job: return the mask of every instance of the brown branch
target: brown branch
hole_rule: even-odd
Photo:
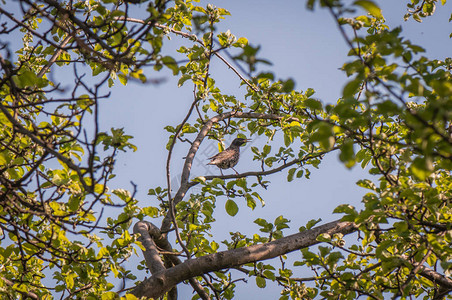
[[[283,164],[277,167],[264,171],[253,171],[237,174],[223,175],[219,176],[215,175],[203,176],[202,179],[206,180],[212,180],[216,178],[223,179],[235,179],[248,177],[253,176],[257,176],[255,177],[270,175],[281,171],[291,166],[317,157],[321,157],[327,153],[340,149],[340,147],[336,146],[327,151],[322,151],[317,153],[307,154],[302,158],[293,160]],[[200,183],[199,181],[193,181],[189,183],[190,187],[194,186]]]
[[[405,290],[408,285],[415,276],[416,273],[420,273],[419,272],[430,255],[431,255],[432,251],[430,248],[419,263],[414,263],[414,260],[412,260],[413,266],[414,267],[410,272],[410,273],[405,281],[401,286],[400,289],[401,291]],[[393,296],[395,297],[398,295],[397,294]]]
[[[416,10],[411,10],[407,9],[408,13],[413,14],[414,14],[418,13],[422,11],[425,4],[426,0],[423,0],[421,4],[414,9]]]
[[[175,132],[169,148],[168,153],[166,164],[166,174],[168,195],[169,211],[172,223],[173,223],[177,240],[188,258],[190,258],[190,253],[180,237],[179,229],[177,225],[175,214],[175,205],[173,202],[173,198],[171,192],[172,188],[171,187],[170,164],[173,151],[176,141],[182,131],[184,126],[190,117],[192,113],[194,108],[198,102],[198,99],[195,98],[191,105],[187,114],[180,125],[178,127],[177,131]]]
[[[30,291],[26,292],[22,291],[17,291],[21,294],[26,298],[35,299],[40,299],[36,293]],[[15,283],[13,281],[9,280],[8,279],[4,277],[0,277],[0,281],[1,279],[6,285],[11,286],[11,287],[15,285]]]
[[[134,234],[140,234],[139,240],[144,248],[143,253],[145,259],[146,265],[150,271],[152,275],[165,270],[165,267],[159,255],[159,253],[154,242],[149,233],[152,224],[148,222],[140,221],[135,224],[133,230]]]
[[[170,261],[175,265],[182,264],[182,261],[175,255],[169,242],[162,235],[159,229],[152,223],[144,221],[139,221],[134,227],[134,233],[140,233],[140,240],[145,249],[143,252],[146,263],[152,274],[165,270],[165,266],[160,258],[159,254],[163,254],[165,260]],[[188,281],[193,288],[203,300],[210,300],[209,296],[198,281],[193,278],[189,278]],[[167,251],[158,251],[156,247]]]
[[[72,38],[73,36],[70,34],[68,34],[65,39],[64,39],[60,45],[60,46],[52,56],[46,65],[41,69],[37,75],[37,77],[42,77],[50,68],[57,59],[62,52],[63,52],[63,48],[67,45]]]
[[[138,297],[146,297],[155,298],[159,297],[174,286],[183,281],[196,276],[200,276],[206,273],[234,267],[249,263],[270,259],[297,250],[317,244],[318,244],[317,237],[321,234],[349,234],[357,230],[356,225],[350,222],[343,222],[338,220],[333,222],[325,224],[303,232],[292,235],[267,243],[229,250],[188,260],[183,263],[156,274],[140,283],[131,293]]]
[[[420,266],[418,275],[419,274],[442,287],[447,289],[452,290],[452,280],[449,278],[425,266]]]

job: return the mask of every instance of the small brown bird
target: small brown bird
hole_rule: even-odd
[[[235,138],[229,147],[223,151],[209,158],[211,161],[207,165],[216,165],[219,169],[223,176],[222,169],[226,169],[231,168],[238,174],[238,172],[233,168],[238,162],[240,154],[240,146],[250,141],[249,139],[239,138]]]

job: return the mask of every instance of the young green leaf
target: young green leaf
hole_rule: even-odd
[[[233,200],[229,199],[226,201],[225,208],[227,213],[231,216],[235,216],[238,212],[239,209],[237,205]]]

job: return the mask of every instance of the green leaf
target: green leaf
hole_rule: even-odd
[[[333,126],[329,124],[324,122],[320,122],[315,126],[317,129],[311,136],[310,140],[312,141],[310,142],[319,142],[319,144],[323,149],[328,151],[329,150],[334,146],[335,142],[335,138],[333,128]]]
[[[264,219],[259,218],[257,219],[253,222],[259,225],[259,226],[264,227],[268,225],[268,222]]]
[[[368,0],[358,0],[353,3],[353,4],[361,7],[364,9],[370,14],[378,18],[382,18],[382,12],[379,6],[372,1]]]
[[[424,180],[432,173],[433,169],[433,167],[431,158],[421,157],[416,157],[410,167],[410,169],[413,174],[416,178],[420,180]]]
[[[191,75],[183,74],[185,75],[182,75],[178,82],[178,87],[181,87],[186,81],[191,79]]]
[[[297,168],[293,168],[289,170],[288,173],[287,179],[289,183],[290,182],[293,181],[294,176],[296,169]]]
[[[265,288],[266,286],[266,282],[265,278],[261,277],[262,276],[257,276],[256,279],[256,285],[260,288]]]
[[[344,163],[347,168],[352,168],[355,164],[355,155],[353,147],[354,145],[353,140],[349,139],[343,143],[340,148],[341,151],[339,155],[339,159]]]
[[[303,102],[306,107],[311,109],[314,110],[322,110],[322,104],[319,100],[310,98],[307,99],[303,101],[305,102]]]
[[[112,193],[119,197],[122,200],[126,202],[130,200],[132,195],[131,194],[128,190],[120,189],[116,189],[112,191]]]
[[[256,202],[254,198],[249,194],[246,194],[247,206],[251,208],[253,210],[254,210],[256,206]]]
[[[354,207],[348,204],[344,204],[340,205],[334,209],[333,213],[342,213],[349,214],[356,213],[356,211]]]
[[[289,93],[293,90],[295,86],[295,82],[291,79],[287,79],[289,80],[283,82],[283,86],[282,88],[283,92],[288,93]]]
[[[377,104],[378,110],[381,113],[387,115],[391,115],[399,112],[400,110],[398,106],[393,102],[389,100],[387,100]]]
[[[235,216],[238,212],[239,209],[237,205],[233,200],[229,199],[226,201],[225,208],[227,213],[231,216]]]
[[[306,225],[306,227],[308,230],[312,228],[317,224],[323,220],[320,217],[319,219],[315,220],[317,219],[313,219],[309,221],[308,222]]]
[[[274,272],[273,272],[269,270],[265,270],[263,273],[264,276],[269,279],[273,281],[276,280],[276,276],[275,276]]]
[[[119,81],[125,86],[126,86],[128,81],[128,77],[124,74],[121,73],[117,74]]]
[[[114,292],[108,291],[110,292],[106,292],[102,293],[101,300],[114,300],[119,298],[117,294]]]
[[[145,207],[143,208],[143,212],[144,214],[153,218],[157,217],[159,212],[158,208],[150,206],[151,207]]]
[[[177,63],[173,57],[169,56],[164,56],[162,59],[163,64],[167,67],[173,71],[173,75],[177,75],[179,72],[179,68],[177,64]]]
[[[71,197],[70,197],[68,202],[68,206],[71,211],[76,211],[78,209],[82,199],[81,197],[73,196]]]
[[[360,79],[357,78],[351,81],[346,84],[343,90],[343,97],[346,98],[353,98],[354,96],[358,91],[361,86],[362,82]]]
[[[285,218],[281,215],[277,217],[274,222],[275,225],[286,223],[290,222],[289,220]]]
[[[238,47],[242,48],[246,46],[247,44],[248,46],[248,40],[246,38],[242,37],[240,37],[236,42],[231,45],[234,47]]]
[[[37,76],[36,73],[30,70],[24,70],[18,75],[14,75],[12,78],[16,85],[20,88],[29,88],[35,86],[39,87],[41,88],[46,86],[48,81],[44,79]]]
[[[8,156],[8,152],[0,152],[0,164],[1,166],[5,166],[7,162],[9,162],[11,160]]]

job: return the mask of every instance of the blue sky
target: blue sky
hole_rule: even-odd
[[[348,50],[330,14],[325,10],[318,9],[314,12],[305,10],[305,1],[288,0],[284,1],[251,0],[247,1],[201,1],[201,6],[210,3],[227,9],[232,13],[218,26],[221,31],[229,30],[238,37],[246,37],[252,45],[261,45],[260,56],[272,62],[273,66],[263,66],[262,70],[273,71],[278,79],[294,78],[298,90],[314,89],[318,98],[325,102],[334,103],[339,97],[347,79],[340,69],[345,61]],[[157,73],[147,70],[149,77],[165,78],[166,82],[156,86],[130,83],[125,87],[118,82],[113,88],[111,97],[101,104],[101,123],[104,131],[114,127],[124,127],[127,134],[135,136],[133,141],[138,147],[138,151],[120,154],[116,165],[114,186],[131,190],[130,180],[138,186],[137,197],[144,206],[158,205],[157,200],[147,196],[147,189],[165,185],[166,144],[169,134],[162,128],[167,125],[175,126],[181,122],[193,99],[192,87],[187,84],[181,88],[176,87],[178,78],[172,78],[169,72]],[[262,191],[266,205],[252,211],[243,203],[239,203],[240,211],[235,217],[228,216],[224,209],[224,198],[217,201],[216,220],[212,232],[217,242],[229,238],[229,232],[239,231],[250,236],[258,230],[253,221],[258,218],[264,218],[270,221],[281,215],[292,221],[286,234],[294,233],[311,219],[321,218],[325,222],[339,218],[331,213],[338,204],[347,203],[360,207],[360,199],[365,191],[355,185],[356,181],[368,175],[357,167],[349,171],[338,161],[337,154],[333,153],[325,158],[318,170],[312,169],[311,180],[301,179],[286,183],[287,172],[282,172],[269,177],[271,184],[268,191]],[[452,30],[452,26],[448,21],[452,8],[451,4],[438,7],[436,15],[420,24],[412,20],[404,23],[405,1],[384,0],[379,2],[390,27],[403,26],[403,34],[415,44],[422,45],[427,51],[427,56],[442,59],[451,55],[452,43],[448,36]],[[224,93],[240,96],[244,94],[244,88],[240,86],[240,81],[221,61],[215,60],[212,64],[211,73]],[[237,299],[277,299],[281,289],[272,285],[264,290],[255,287],[254,279],[250,279],[248,285],[239,283]],[[215,141],[205,140],[197,158],[202,162],[194,166],[193,174],[197,176],[210,172],[220,174],[212,165],[207,170],[203,161],[208,162],[206,151],[216,147]],[[171,168],[174,177],[180,174],[184,156],[189,148],[184,144],[178,144],[174,153]],[[252,161],[251,151],[245,148],[240,162],[236,168],[239,172],[259,170],[259,163]],[[164,50],[173,56],[176,48],[186,42],[173,35]],[[183,288],[180,292],[180,299],[187,299],[192,290]],[[263,144],[267,141],[262,138],[253,142]],[[145,10],[146,4],[141,4],[136,8]],[[295,273],[299,277],[307,274]],[[296,259],[298,253],[291,254]]]

